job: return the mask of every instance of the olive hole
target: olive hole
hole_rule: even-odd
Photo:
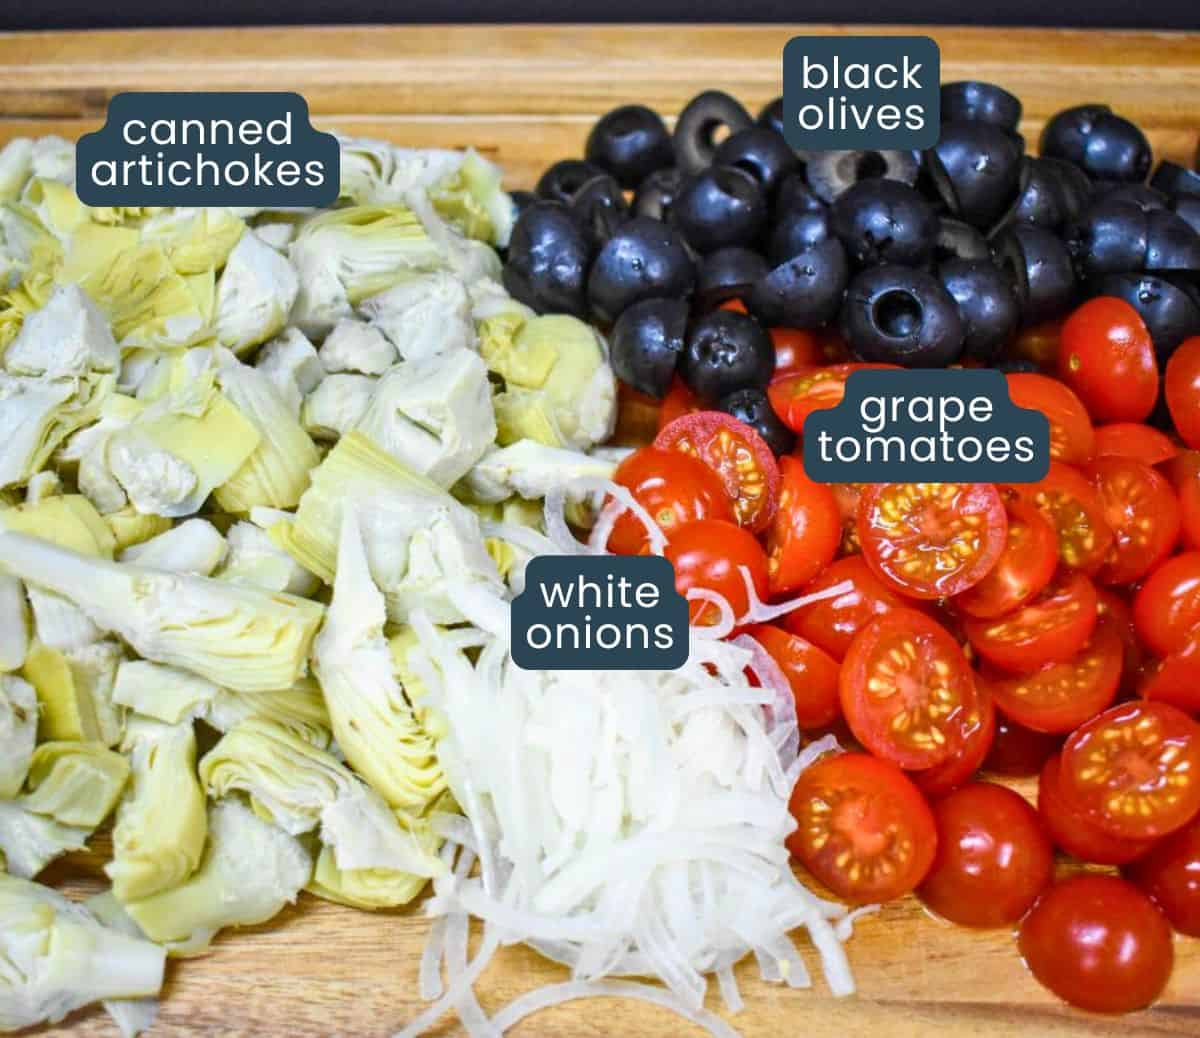
[[[872,318],[875,325],[883,334],[891,338],[906,338],[920,328],[923,318],[923,308],[918,298],[908,290],[896,288],[883,293],[873,304]]]
[[[865,151],[858,158],[855,169],[857,180],[882,177],[886,174],[888,166],[884,157],[878,151]]]

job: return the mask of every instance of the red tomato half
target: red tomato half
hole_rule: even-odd
[[[1160,841],[1146,854],[1126,868],[1126,876],[1154,900],[1178,932],[1191,937],[1200,937],[1200,819]]]
[[[838,685],[843,714],[856,739],[873,753],[906,769],[924,769],[943,763],[959,752],[964,715],[975,708],[977,697],[972,671],[958,643],[937,623],[922,613],[900,608],[872,621],[855,637],[845,657]]]
[[[1120,685],[1123,661],[1123,646],[1116,619],[1106,614],[1099,617],[1088,641],[1077,654],[1065,662],[1049,664],[1030,674],[996,679],[990,684],[996,703],[1010,718],[1035,731],[1052,734],[1066,734],[1112,704]]]
[[[1105,457],[1094,459],[1084,470],[1099,494],[1105,521],[1114,535],[1107,555],[1096,576],[1101,583],[1112,585],[1128,584],[1139,579],[1161,562],[1172,550],[1179,536],[1180,516],[1177,500],[1167,480],[1155,470],[1139,462],[1121,458]]]
[[[976,584],[954,598],[954,605],[968,616],[980,619],[992,619],[1013,611],[1025,604],[1046,587],[1053,576],[1058,562],[1058,541],[1054,530],[1033,506],[1013,499],[1007,507],[1007,534],[1004,548],[995,566]]]
[[[841,516],[833,492],[828,485],[814,482],[807,477],[801,459],[784,455],[779,459],[781,482],[779,507],[767,533],[768,569],[771,594],[781,594],[796,590],[817,576],[833,559],[840,544],[842,532]]]
[[[1145,324],[1133,306],[1119,298],[1100,296],[1083,303],[1067,318],[1062,327],[1058,366],[1059,375],[1083,401],[1092,417],[1101,421],[1143,421],[1153,410],[1159,390],[1159,373],[1152,339]]]
[[[1019,950],[1036,979],[1065,1002],[1093,1012],[1123,1013],[1147,1007],[1160,996],[1170,977],[1174,959],[1170,927],[1160,910],[1140,890],[1124,880],[1104,875],[1076,875],[1060,882],[1045,892],[1020,925]]]
[[[850,582],[850,589],[833,597],[826,598],[787,614],[782,620],[786,628],[816,644],[838,660],[842,660],[854,636],[873,619],[897,608],[906,608],[912,605],[884,585],[872,572],[860,556],[852,556],[835,561],[805,589],[806,595]]]
[[[858,527],[864,558],[881,579],[904,594],[926,600],[959,594],[981,581],[998,561],[1006,543],[1007,519],[1001,497],[992,483],[884,483],[868,485],[859,503]]]
[[[1097,611],[1097,594],[1089,579],[1081,574],[1066,571],[1054,580],[1044,591],[1025,606],[1013,613],[994,620],[965,620],[964,630],[972,646],[983,659],[1004,671],[1019,674],[1030,674],[1049,664],[1070,660],[1085,645],[1096,623]]]
[[[784,327],[775,327],[768,330],[775,352],[774,378],[819,365],[825,362],[824,350],[815,333],[808,330]]]
[[[1050,524],[1057,534],[1060,558],[1065,565],[1091,573],[1098,569],[1107,556],[1114,535],[1105,520],[1103,506],[1098,493],[1085,477],[1068,465],[1052,461],[1047,476],[1040,481],[1029,484],[1013,484],[1006,486],[1007,493],[1034,506]]]
[[[1182,343],[1171,356],[1166,368],[1165,385],[1166,399],[1173,423],[1179,435],[1188,446],[1194,448],[1200,447],[1200,336],[1190,338]]]
[[[1187,824],[1200,810],[1200,725],[1174,707],[1164,703],[1135,701],[1116,705],[1078,728],[1066,741],[1062,755],[1062,783],[1068,798],[1082,806],[1097,825],[1114,835],[1129,839],[1157,838]]]
[[[854,371],[891,369],[898,370],[897,365],[883,364],[846,363],[798,370],[774,379],[768,388],[768,396],[772,407],[788,427],[802,435],[805,418],[814,411],[834,407],[844,398],[846,380]]]
[[[988,683],[980,675],[974,674],[976,693],[974,705],[962,711],[959,716],[958,751],[940,765],[911,772],[910,777],[923,794],[932,800],[945,795],[970,779],[980,768],[992,747],[996,730],[996,715]]]
[[[788,679],[795,702],[798,726],[803,730],[821,728],[832,724],[840,714],[838,687],[839,663],[821,649],[804,639],[772,625],[759,625],[747,632],[764,647]]]
[[[1179,447],[1164,433],[1148,425],[1137,423],[1114,423],[1098,427],[1095,431],[1094,457],[1116,456],[1129,458],[1153,467],[1179,455]]]
[[[1064,788],[1062,777],[1061,756],[1056,752],[1046,761],[1039,778],[1038,791],[1038,808],[1044,826],[1053,843],[1063,851],[1082,861],[1102,865],[1120,865],[1134,860],[1146,852],[1155,842],[1150,839],[1135,840],[1112,835],[1096,824]]]
[[[824,758],[802,772],[791,796],[790,809],[798,828],[785,840],[790,851],[821,882],[844,900],[861,904],[893,900],[913,890],[926,875],[936,849],[937,835],[934,819],[925,800],[899,767],[862,753],[846,753]]]
[[[1200,621],[1200,552],[1193,551],[1180,554],[1168,560],[1152,573],[1136,594],[1133,601],[1133,613],[1135,628],[1140,639],[1156,655],[1165,656],[1183,649]]]
[[[634,497],[650,514],[668,538],[679,525],[693,520],[711,518],[734,522],[733,504],[719,476],[699,459],[680,452],[645,446],[625,458],[614,473],[614,481],[630,490]],[[645,525],[627,509],[617,519],[608,541],[608,549],[615,554],[638,554],[645,548],[648,538]]]
[[[1011,402],[1018,407],[1041,411],[1050,423],[1050,450],[1053,459],[1074,464],[1085,462],[1092,457],[1094,449],[1094,430],[1086,408],[1077,395],[1065,384],[1048,376],[1031,373],[1011,373],[1006,375]]]
[[[841,553],[845,555],[858,554],[861,550],[861,545],[859,541],[857,520],[859,504],[863,491],[868,484],[856,483],[830,484],[839,509],[842,526]]]
[[[1200,714],[1200,631],[1193,631],[1181,649],[1152,664],[1147,670],[1139,690],[1140,697],[1150,701],[1165,702],[1191,714]]]
[[[1010,925],[1020,920],[1051,881],[1053,873],[1053,848],[1042,828],[1036,811],[1020,795],[1002,786],[977,781],[948,794],[932,806],[938,834],[936,855],[927,876],[916,893],[932,911],[958,925],[986,928]]]
[[[702,519],[677,526],[663,553],[675,568],[677,589],[684,597],[694,588],[717,593],[725,598],[733,610],[735,621],[746,614],[750,604],[740,567],[744,566],[750,571],[753,587],[761,600],[767,596],[767,565],[765,553],[755,537],[737,524],[714,519]],[[691,623],[709,625],[718,623],[720,613],[716,604],[694,599],[689,608]]]
[[[677,418],[703,410],[703,406],[698,398],[687,386],[679,376],[675,375],[659,410],[657,425],[659,432]]]
[[[683,416],[661,429],[653,445],[659,448],[678,451],[696,456],[719,475],[732,499],[738,522],[755,532],[761,532],[768,527],[778,506],[780,475],[773,453],[756,430],[722,412],[704,411]]]

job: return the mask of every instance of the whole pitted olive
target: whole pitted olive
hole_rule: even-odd
[[[695,279],[694,263],[681,237],[675,229],[663,223],[643,217],[634,217],[624,223],[603,247],[593,263],[587,279],[587,299],[592,312],[599,320],[610,323],[616,320],[627,307],[643,299],[658,297],[681,298],[691,295]]]
[[[686,180],[682,185],[672,205],[671,220],[694,250],[702,254],[726,247],[749,245],[757,239],[766,223],[768,211],[759,183],[752,176],[741,169],[729,166],[713,166]]]
[[[684,348],[689,312],[688,302],[683,299],[652,298],[643,300],[628,307],[617,320],[610,337],[610,352],[613,370],[622,381],[640,391],[658,399],[664,397]]]
[[[717,90],[708,90],[694,97],[679,115],[673,135],[675,162],[685,173],[695,174],[712,164],[717,144],[717,135],[723,128],[731,136],[755,124],[744,107],[730,95]]]
[[[1016,131],[1022,115],[1022,105],[1018,98],[995,84],[977,81],[957,81],[942,85],[940,93],[940,116],[943,123],[961,121],[981,122],[997,126],[1012,133]]]
[[[685,348],[680,361],[680,373],[687,386],[703,401],[710,405],[740,389],[765,387],[774,371],[774,350],[770,337],[753,317],[735,311],[716,310],[695,320],[688,331]]]
[[[938,278],[955,303],[963,325],[963,352],[965,356],[984,362],[994,361],[1014,336],[1020,321],[1020,309],[1012,283],[992,261],[981,259],[951,259],[941,264],[937,271]]]
[[[593,163],[574,159],[566,159],[555,163],[546,170],[538,181],[535,192],[539,198],[569,204],[580,188],[594,177],[602,174],[606,171]]]
[[[778,265],[754,285],[744,301],[747,308],[765,327],[817,328],[831,322],[839,311],[849,275],[849,265],[844,246],[835,238],[829,238]]]
[[[1015,224],[1000,235],[994,244],[995,255],[1000,266],[1009,276],[1015,287],[1024,325],[1032,325],[1061,316],[1077,301],[1078,288],[1070,254],[1065,244],[1054,234],[1042,228],[1027,224]]]
[[[1014,222],[1029,223],[1056,231],[1075,220],[1088,205],[1092,195],[1092,185],[1085,173],[1077,167],[1062,160],[1025,156],[1022,160],[1016,201],[1000,221],[1000,229]]]
[[[998,126],[985,122],[956,121],[943,123],[938,144],[924,154],[924,160],[931,179],[951,213],[975,227],[990,228],[1011,205],[1018,193],[1022,153],[1013,134]]]
[[[652,110],[642,105],[626,105],[613,110],[599,119],[588,136],[585,153],[588,161],[606,170],[625,188],[636,188],[651,172],[672,165],[674,158],[670,134],[662,118]]]
[[[756,126],[738,132],[725,140],[716,149],[713,159],[713,165],[732,166],[750,174],[759,184],[765,198],[770,199],[783,178],[797,168],[798,163],[796,155],[780,134],[770,129]]]
[[[931,257],[938,232],[938,218],[930,205],[915,189],[896,181],[878,178],[861,181],[838,197],[831,207],[832,230],[842,242],[852,262],[861,266],[883,263],[919,266]]]
[[[909,367],[938,367],[953,363],[963,351],[964,327],[954,300],[935,277],[921,270],[887,264],[866,269],[854,277],[847,291],[841,314],[841,331],[856,355],[866,361],[898,364]]]
[[[540,200],[527,205],[514,225],[502,275],[503,284],[512,296],[540,313],[563,312],[583,317],[587,310],[585,288],[593,250],[590,234],[575,215],[562,203]]]
[[[1059,113],[1046,124],[1041,137],[1040,153],[1045,156],[1064,159],[1077,165],[1095,180],[1138,182],[1144,181],[1150,169],[1152,154],[1149,142],[1139,128],[1104,105],[1093,104],[1074,107]]]

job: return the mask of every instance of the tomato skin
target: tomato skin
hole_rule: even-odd
[[[941,917],[963,926],[989,928],[1016,924],[1050,883],[1053,873],[1053,847],[1042,829],[1037,813],[1022,797],[1003,786],[976,781],[958,789],[934,803],[932,808],[937,828],[937,854],[917,894],[926,905]]]
[[[1052,369],[1056,364],[1060,349],[1061,332],[1063,321],[1058,318],[1020,330],[1009,351],[1013,356],[1031,361],[1043,369]]]
[[[1179,447],[1163,432],[1145,424],[1129,422],[1119,422],[1096,427],[1094,454],[1096,458],[1111,456],[1128,458],[1150,466],[1156,466],[1177,456],[1180,452]]]
[[[924,798],[902,771],[893,764],[861,753],[845,753],[823,758],[802,772],[790,799],[790,810],[799,827],[786,840],[789,851],[822,883],[847,902],[863,904],[893,900],[914,890],[926,875],[936,850],[937,832],[932,813]]]
[[[1036,410],[1044,414],[1050,423],[1050,447],[1052,459],[1073,464],[1085,463],[1092,457],[1094,450],[1094,429],[1086,408],[1075,392],[1062,382],[1048,376],[1024,372],[1006,374],[1010,398],[1017,407]]]
[[[1200,550],[1200,451],[1187,450],[1181,452],[1164,467],[1164,471],[1171,483],[1177,496],[1180,511],[1182,544],[1186,549]]]
[[[1200,811],[1200,724],[1167,703],[1135,701],[1117,704],[1078,728],[1065,742],[1062,754],[1062,787],[1068,799],[1081,805],[1100,828],[1114,835],[1130,839],[1157,838],[1184,826]]]
[[[840,715],[840,704],[838,696],[838,678],[840,667],[837,661],[807,640],[773,625],[765,624],[753,627],[747,633],[762,645],[788,679],[795,703],[798,727],[802,730],[818,729],[833,724]]]
[[[971,670],[957,642],[937,622],[914,610],[896,609],[872,621],[856,635],[845,656],[839,679],[839,693],[844,717],[857,740],[872,753],[905,769],[923,769],[942,764],[959,752],[963,715],[974,708],[977,697]]]
[[[844,398],[845,384],[851,374],[860,370],[899,370],[897,365],[877,363],[843,363],[798,369],[773,379],[767,390],[770,403],[783,422],[796,433],[802,435],[805,419],[815,411],[834,407]]]
[[[1017,723],[996,709],[996,731],[989,753],[983,764],[983,769],[988,772],[1008,777],[1024,777],[1038,775],[1048,759],[1059,751],[1062,741],[1059,737],[1035,731]]]
[[[1151,652],[1160,656],[1166,656],[1183,648],[1192,632],[1200,622],[1200,551],[1180,553],[1164,563],[1149,576],[1135,595],[1133,602],[1133,618],[1138,636]]]
[[[1200,715],[1200,632],[1193,632],[1183,647],[1160,661],[1156,661],[1146,672],[1138,694],[1148,701],[1165,702],[1193,715]]]
[[[1200,336],[1186,339],[1172,355],[1167,364],[1165,380],[1165,391],[1168,408],[1174,425],[1181,439],[1191,448],[1200,447]]]
[[[1188,826],[1161,840],[1146,854],[1128,866],[1124,871],[1127,878],[1134,883],[1158,905],[1176,931],[1187,936],[1200,937],[1200,821],[1195,821]]]
[[[658,415],[657,428],[659,432],[677,418],[703,410],[703,406],[698,398],[677,374],[673,377],[670,387],[661,404]]]
[[[1129,839],[1110,834],[1100,827],[1072,797],[1063,785],[1061,755],[1055,752],[1045,763],[1040,773],[1038,787],[1038,809],[1044,828],[1055,846],[1081,861],[1103,865],[1123,865],[1143,855],[1154,843],[1153,839]]]
[[[614,473],[614,481],[630,490],[636,500],[651,514],[667,537],[681,524],[698,519],[718,519],[731,522],[735,519],[732,503],[718,475],[697,458],[679,452],[645,446],[625,458]],[[618,517],[606,546],[612,553],[632,555],[641,553],[648,543],[648,535],[641,521],[627,510]]]
[[[1105,559],[1114,537],[1104,518],[1104,510],[1099,494],[1089,481],[1073,467],[1052,460],[1047,476],[1035,483],[1009,485],[1006,490],[1010,495],[1035,507],[1052,526],[1058,538],[1060,559],[1066,566],[1089,573],[1095,572]]]
[[[1010,717],[1034,731],[1050,734],[1067,734],[1110,705],[1118,692],[1123,669],[1124,651],[1116,620],[1107,615],[1100,615],[1089,640],[1069,661],[1048,664],[1032,674],[996,679],[991,686],[997,705]]]
[[[1159,391],[1159,374],[1152,338],[1140,315],[1129,303],[1117,298],[1100,296],[1085,302],[1068,317],[1062,326],[1058,365],[1059,375],[1082,400],[1093,418],[1104,421],[1143,421],[1153,410]]]
[[[864,558],[881,579],[901,593],[915,598],[934,599],[958,594],[979,583],[996,564],[1004,549],[1007,532],[1007,519],[1001,496],[991,483],[954,484],[883,483],[866,486],[859,503],[858,530]]]
[[[778,506],[780,477],[774,454],[756,431],[733,417],[717,411],[703,411],[682,416],[661,429],[654,442],[654,447],[679,451],[697,456],[720,476],[733,502],[738,522],[757,533],[768,528]]]
[[[1028,604],[1015,612],[994,620],[965,620],[963,626],[971,645],[982,658],[999,669],[1013,674],[1030,674],[1047,665],[1067,661],[1083,648],[1091,634],[1097,619],[1097,594],[1091,582],[1082,574],[1065,571]]]
[[[839,662],[843,659],[855,635],[873,619],[897,608],[911,608],[912,604],[883,585],[859,556],[851,556],[834,562],[804,590],[809,593],[827,589],[848,581],[853,585],[850,590],[831,598],[827,598],[789,613],[783,619],[785,628],[816,644]]]
[[[828,485],[814,482],[806,475],[802,461],[795,456],[780,457],[781,488],[779,506],[767,534],[769,585],[772,594],[781,594],[798,589],[818,575],[833,559],[840,544],[842,531],[841,517],[833,492]]]
[[[815,333],[811,331],[787,327],[768,328],[768,333],[774,346],[776,360],[773,377],[778,378],[783,375],[822,364],[826,360],[823,348]]]
[[[1030,504],[1015,500],[1007,505],[1007,535],[1003,551],[995,564],[983,579],[954,598],[954,605],[967,615],[979,619],[993,619],[1020,608],[1045,588],[1054,575],[1058,560],[1058,544],[1055,532],[1038,511]]]
[[[1127,459],[1107,457],[1094,459],[1084,471],[1098,491],[1106,523],[1113,532],[1113,540],[1106,557],[1097,574],[1097,579],[1104,584],[1118,585],[1131,583],[1141,578],[1170,554],[1179,536],[1181,522],[1178,503],[1168,481],[1157,471],[1139,462]]]
[[[1123,1013],[1147,1007],[1160,996],[1170,977],[1174,960],[1170,927],[1159,908],[1131,883],[1108,875],[1077,875],[1059,882],[1044,893],[1020,925],[1018,941],[1021,954],[1038,981],[1069,1004],[1094,1012]]]
[[[976,689],[975,703],[961,713],[957,742],[959,747],[957,752],[941,764],[930,768],[910,772],[909,776],[920,791],[931,800],[944,796],[968,781],[979,769],[990,751],[995,737],[997,716],[987,682],[976,673],[974,677]]]
[[[754,536],[735,523],[714,519],[702,519],[678,525],[663,552],[676,570],[676,589],[686,598],[689,590],[697,588],[722,594],[733,609],[735,621],[744,616],[750,605],[740,567],[745,566],[749,569],[756,594],[763,600],[767,593],[767,563],[765,553]],[[690,621],[695,624],[715,624],[719,618],[719,611],[713,603],[694,599],[689,606]]]

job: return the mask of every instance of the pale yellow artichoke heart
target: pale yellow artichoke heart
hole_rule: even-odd
[[[117,511],[104,516],[104,520],[112,532],[115,542],[115,550],[119,552],[134,545],[143,543],[171,529],[172,521],[169,517],[146,514],[137,511],[131,504]]]
[[[326,900],[369,911],[398,907],[408,904],[420,894],[428,882],[428,877],[391,869],[339,869],[334,851],[329,846],[323,846],[317,860],[314,874],[307,889],[313,894]],[[436,853],[442,841],[426,826],[413,834],[417,844],[431,855]]]
[[[26,504],[0,511],[0,528],[33,536],[46,540],[84,555],[112,559],[116,544],[116,540],[108,524],[86,497],[76,494],[44,498],[34,504]]]
[[[33,687],[21,678],[8,674],[0,676],[0,747],[4,748],[0,756],[0,799],[10,799],[16,796],[22,787],[31,762],[35,746],[38,721],[38,709],[37,694]]]
[[[50,379],[15,376],[0,373],[0,488],[23,483],[43,468],[50,456],[72,433],[97,419],[104,399],[113,391],[115,380],[112,374],[86,376],[82,378]]]
[[[211,578],[163,572],[133,565],[88,558],[22,534],[0,532],[0,567],[25,581],[69,597],[99,627],[116,632],[144,658],[194,671],[219,685],[249,693],[290,687],[306,672],[307,656],[324,611],[319,603],[283,594],[273,594]]]
[[[126,911],[152,941],[183,945],[170,951],[189,955],[203,950],[219,930],[232,926],[254,925],[271,919],[297,896],[310,879],[313,861],[298,840],[257,817],[252,811],[236,801],[226,800],[210,806],[208,817],[208,843],[198,870],[182,884],[125,905]]]
[[[324,625],[314,644],[313,663],[327,703],[335,737],[349,764],[378,792],[403,821],[412,823],[426,815],[431,805],[448,787],[431,738],[423,731],[394,674],[391,653],[382,632],[386,617],[385,600],[372,580],[355,512],[348,508],[344,510],[333,598]]]
[[[129,764],[123,756],[96,742],[52,741],[39,744],[34,754],[26,782],[27,791],[18,802],[29,811],[52,817],[63,824],[94,829],[106,819],[119,800],[129,776]]]
[[[161,991],[166,953],[150,941],[101,925],[87,910],[46,887],[19,878],[0,874],[0,1027],[0,1031],[18,1030],[44,1023],[56,1023],[75,1010],[98,1000],[151,997]]]
[[[314,678],[310,676],[300,679],[293,688],[250,694],[235,692],[228,689],[218,689],[202,715],[207,723],[219,731],[228,732],[248,719],[260,719],[282,727],[294,736],[321,750],[329,749],[332,739],[331,724],[327,708],[320,687]]]
[[[140,900],[179,886],[198,868],[208,834],[205,798],[196,775],[196,743],[191,723],[167,725],[139,718],[129,723],[123,748],[128,753],[132,770],[132,788],[119,808],[113,834],[113,860],[104,867],[118,899],[123,903]]]
[[[140,228],[142,241],[159,244],[173,267],[181,275],[195,275],[221,269],[246,230],[244,222],[229,209],[220,207],[170,209],[147,220]]]
[[[220,691],[214,683],[181,669],[143,660],[124,660],[118,667],[112,694],[113,702],[141,716],[172,725],[206,715],[208,708]]]
[[[37,875],[51,862],[67,853],[84,849],[91,832],[90,828],[64,825],[53,818],[30,811],[15,801],[0,801],[0,853],[5,859],[7,871],[14,876],[32,878]],[[0,940],[4,929],[0,927]]]
[[[28,654],[22,675],[36,689],[40,706],[39,739],[44,740],[59,740],[100,743],[106,746],[115,745],[121,738],[121,717],[111,698],[122,650],[116,642],[105,641],[71,650],[58,650],[36,642]]]

